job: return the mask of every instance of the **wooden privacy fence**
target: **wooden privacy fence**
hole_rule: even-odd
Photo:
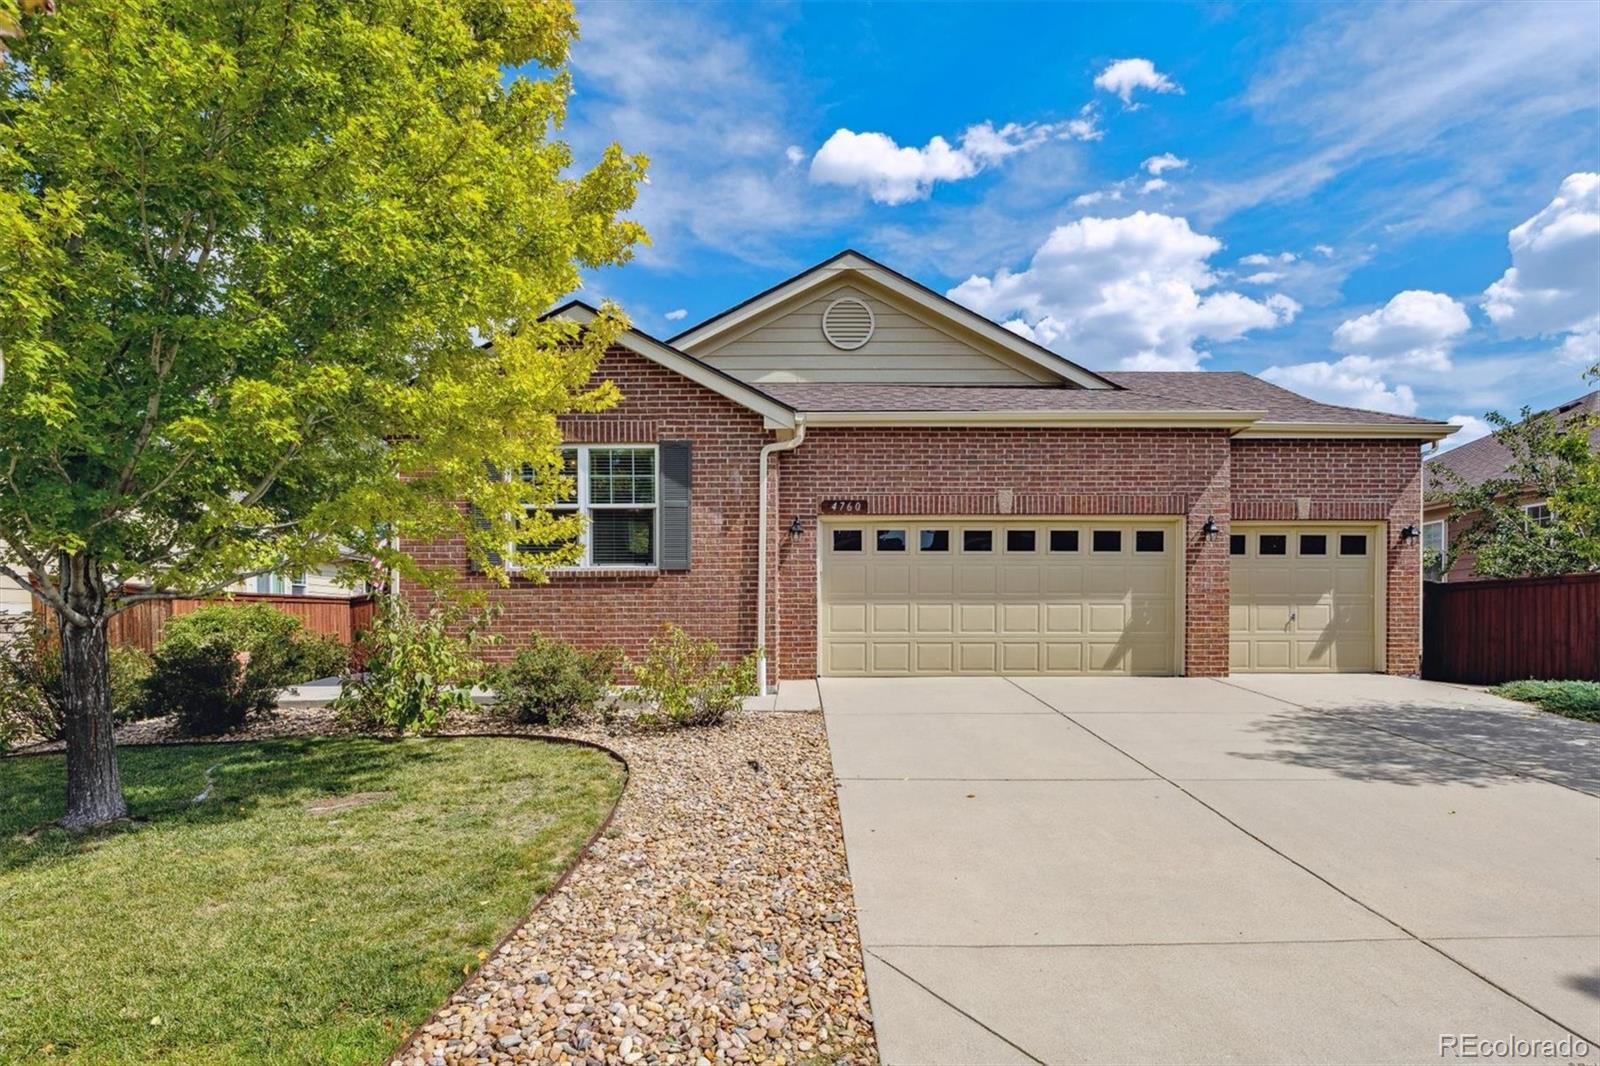
[[[1522,679],[1600,679],[1600,572],[1555,577],[1442,583],[1428,582],[1424,587],[1423,677],[1432,680],[1489,684]]]
[[[108,639],[113,646],[132,646],[151,653],[160,641],[168,618],[190,613],[202,606],[229,603],[241,605],[264,603],[300,619],[308,632],[338,637],[344,644],[351,644],[355,636],[371,625],[376,609],[376,596],[364,595],[351,598],[303,595],[299,596],[255,593],[234,593],[229,595],[204,599],[181,598],[145,601],[113,616],[108,624]],[[36,596],[33,602],[35,613],[45,617],[50,609]]]

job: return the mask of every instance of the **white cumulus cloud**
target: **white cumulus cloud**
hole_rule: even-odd
[[[687,317],[688,313],[687,309],[676,309],[665,313],[664,318],[668,321],[679,321]]]
[[[1447,420],[1449,424],[1461,427],[1456,433],[1444,439],[1439,445],[1439,450],[1444,451],[1482,438],[1493,432],[1493,427],[1483,419],[1471,415],[1458,414],[1450,416]]]
[[[1404,384],[1391,386],[1384,380],[1378,367],[1363,357],[1348,357],[1335,362],[1320,361],[1267,368],[1260,376],[1280,386],[1325,402],[1350,407],[1408,415],[1415,413],[1417,402],[1411,387]]]
[[[1169,184],[1166,180],[1159,178],[1151,178],[1144,182],[1140,188],[1140,192],[1147,195],[1152,193],[1161,191],[1169,188]]]
[[[1262,271],[1240,278],[1241,283],[1268,285],[1278,282],[1283,276],[1280,272],[1270,271]]]
[[[1015,154],[1029,151],[1053,139],[1093,140],[1099,137],[1091,112],[1083,112],[1079,118],[1057,123],[1009,123],[996,128],[990,121],[967,127],[954,146],[942,136],[934,136],[924,147],[902,146],[882,132],[856,132],[841,127],[823,144],[812,159],[809,173],[812,183],[860,187],[877,203],[897,205],[927,198],[935,183],[965,180]]]
[[[1276,255],[1271,255],[1260,253],[1255,253],[1242,257],[1239,261],[1241,265],[1263,266],[1275,263],[1289,264],[1296,261],[1297,257],[1293,252],[1283,252]]]
[[[790,144],[785,150],[785,157],[791,166],[797,166],[806,159],[806,155],[803,149],[798,145]]]
[[[1282,293],[1259,299],[1220,289],[1209,261],[1223,246],[1215,237],[1195,232],[1185,218],[1141,211],[1118,219],[1087,217],[1055,228],[1022,271],[999,270],[991,276],[972,276],[948,292],[949,297],[1002,323],[1014,331],[1091,365],[1115,364],[1127,369],[1195,369],[1206,355],[1202,343],[1231,341],[1253,330],[1270,329],[1291,322],[1301,307]]]
[[[1127,58],[1113,61],[1093,80],[1094,87],[1119,96],[1125,104],[1130,104],[1135,91],[1141,89],[1157,93],[1182,93],[1182,88],[1168,76],[1157,71],[1151,60],[1143,58]]]
[[[1342,322],[1333,332],[1332,345],[1336,351],[1368,358],[1386,366],[1441,371],[1450,369],[1450,348],[1454,341],[1471,328],[1471,322],[1460,303],[1443,294],[1422,290],[1408,290],[1397,294],[1381,309]]]
[[[1336,361],[1318,361],[1267,368],[1261,376],[1292,390],[1329,403],[1408,415],[1417,412],[1417,401],[1408,379],[1422,379],[1451,369],[1451,347],[1472,325],[1462,304],[1443,294],[1416,289],[1398,293],[1380,309],[1344,321],[1332,333],[1332,347],[1344,356]]]
[[[1564,357],[1577,361],[1590,359],[1600,347],[1600,173],[1576,173],[1565,178],[1552,202],[1508,233],[1512,265],[1484,294],[1483,308],[1504,336],[1512,337],[1565,336],[1560,349]]]
[[[1159,176],[1165,171],[1183,169],[1188,166],[1188,161],[1177,156],[1169,151],[1160,155],[1145,159],[1141,165],[1142,169],[1153,176]]]

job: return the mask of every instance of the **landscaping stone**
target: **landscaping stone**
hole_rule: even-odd
[[[797,1063],[864,1064],[878,1061],[826,734],[820,713],[745,713],[720,727],[612,734],[584,729],[524,730],[484,714],[451,717],[448,732],[527,732],[589,740],[617,751],[629,762],[630,777],[613,821],[565,881],[420,1030],[392,1066],[457,1066],[470,1063],[616,1063],[672,1066]],[[326,708],[280,708],[229,739],[349,733]],[[180,741],[168,720],[129,723],[117,732],[121,743]]]

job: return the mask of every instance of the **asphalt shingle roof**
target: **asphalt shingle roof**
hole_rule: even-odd
[[[1440,487],[1432,472],[1441,467],[1447,468],[1471,485],[1478,485],[1505,475],[1512,459],[1510,451],[1501,441],[1497,433],[1468,443],[1430,458],[1425,464],[1425,493]],[[1600,416],[1600,389],[1531,417],[1540,417],[1553,414],[1564,423],[1585,416]],[[1590,433],[1591,448],[1600,447],[1600,426]]]

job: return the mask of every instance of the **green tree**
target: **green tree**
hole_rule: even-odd
[[[1600,568],[1600,460],[1589,439],[1599,423],[1590,416],[1560,417],[1523,408],[1521,420],[1515,423],[1494,411],[1485,416],[1511,457],[1503,475],[1473,485],[1442,464],[1434,467],[1440,484],[1439,497],[1449,502],[1451,524],[1461,528],[1452,538],[1448,557],[1439,562],[1445,572],[1462,553],[1475,554],[1473,572],[1486,577],[1550,576]],[[1552,515],[1549,524],[1533,522],[1521,506],[1530,497],[1547,502]]]
[[[0,80],[0,336],[7,367],[0,402],[0,574],[32,582],[58,615],[68,680],[68,826],[89,826],[125,815],[107,703],[106,619],[143,599],[212,591],[248,575],[338,562],[342,550],[422,578],[423,569],[396,549],[398,538],[466,537],[471,553],[495,574],[493,548],[511,541],[523,507],[551,501],[563,489],[555,414],[614,403],[614,387],[589,385],[598,357],[624,323],[614,308],[583,334],[539,315],[579,283],[579,270],[625,261],[645,234],[626,219],[646,162],[613,145],[590,171],[575,174],[570,149],[555,137],[572,87],[563,68],[578,27],[570,4],[540,0],[366,0],[356,5],[319,0],[65,0],[53,11],[0,0],[14,29]],[[519,535],[546,544],[572,536],[572,520],[535,512]],[[485,466],[525,477],[490,479]],[[508,75],[527,64],[539,77]]]

